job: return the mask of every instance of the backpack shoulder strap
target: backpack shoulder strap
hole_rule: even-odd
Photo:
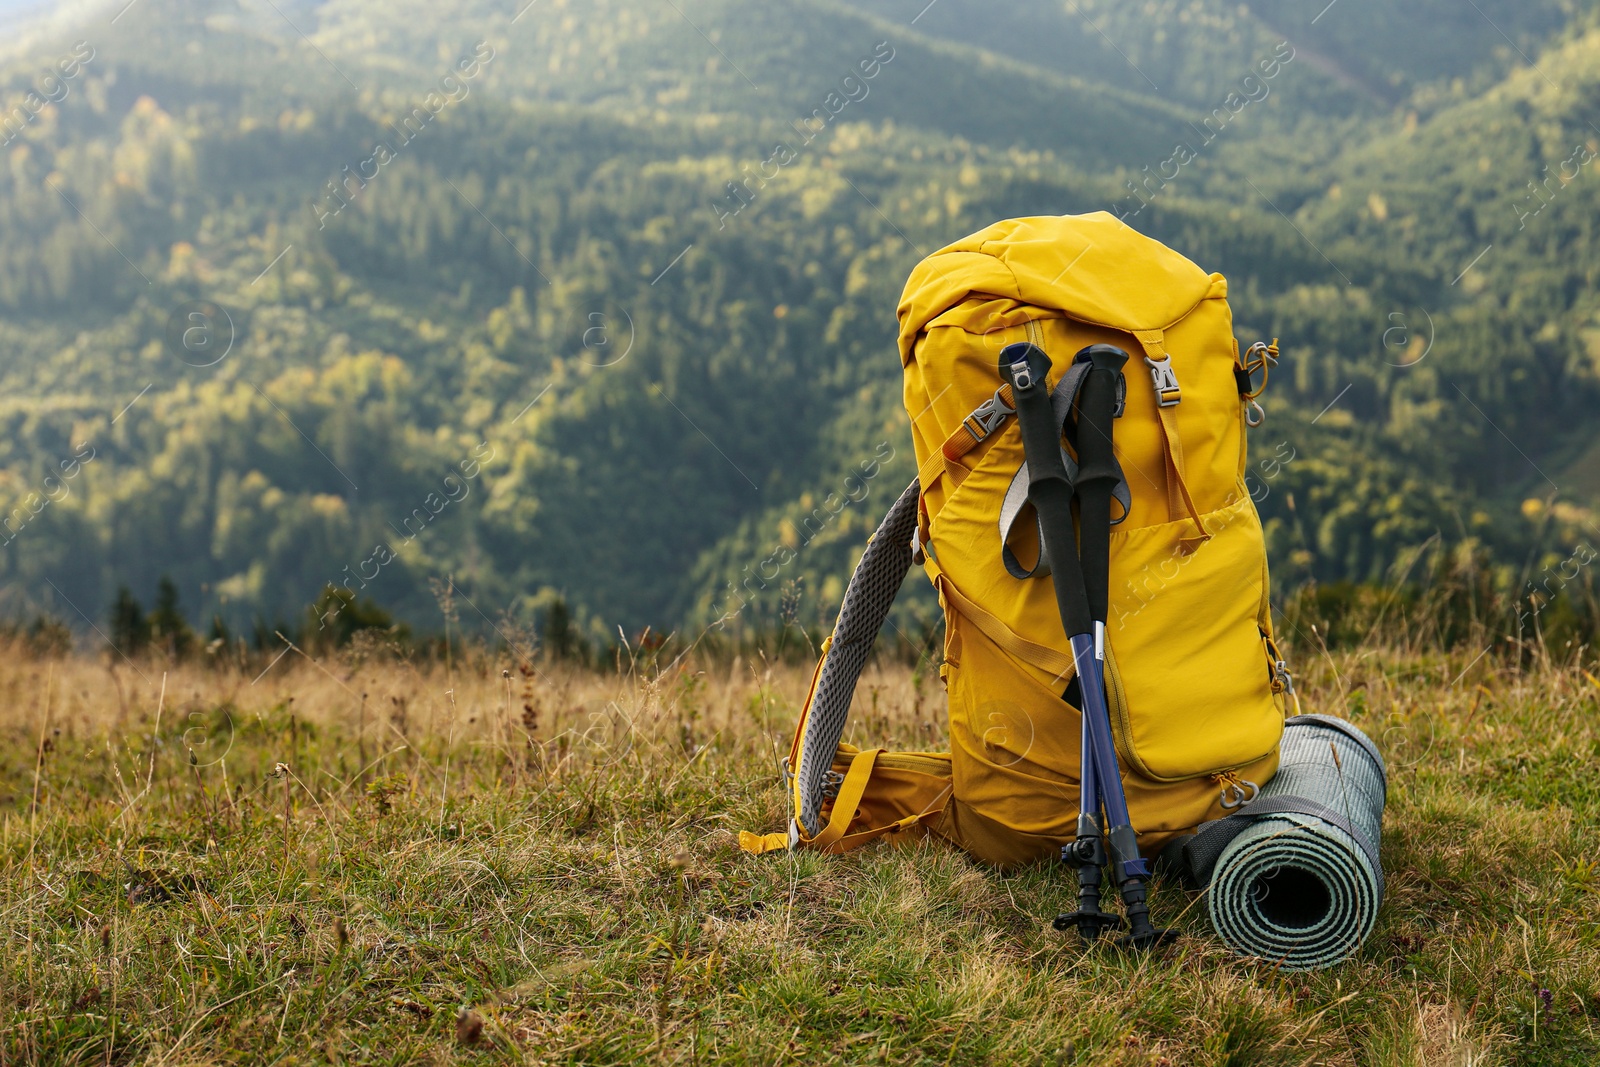
[[[827,779],[844,729],[857,682],[885,619],[912,562],[911,537],[917,523],[920,482],[913,480],[895,501],[870,540],[846,590],[833,634],[825,641],[823,655],[799,723],[789,761],[794,819],[788,836],[791,847],[822,832],[821,813],[826,797]]]

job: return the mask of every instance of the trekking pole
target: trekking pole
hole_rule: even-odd
[[[1076,924],[1087,939],[1117,921],[1099,909],[1099,860],[1103,860],[1098,815],[1103,806],[1116,876],[1132,928],[1126,944],[1145,949],[1166,938],[1150,925],[1144,883],[1150,874],[1146,862],[1139,854],[1118,769],[1098,651],[1103,652],[1103,619],[1095,621],[1073,532],[1071,505],[1074,489],[1061,456],[1060,425],[1053,416],[1045,379],[1051,364],[1043,350],[1028,342],[1007,346],[1000,354],[1001,374],[1010,381],[1029,474],[1028,498],[1038,513],[1043,554],[1050,565],[1058,610],[1071,647],[1081,695],[1083,727],[1079,830],[1093,832],[1069,847],[1080,874],[1080,912],[1057,919],[1058,927]],[[1091,467],[1089,482],[1105,486],[1106,539],[1090,538],[1090,547],[1107,546],[1100,556],[1107,573],[1096,588],[1108,587],[1109,501],[1115,478],[1109,435],[1115,402],[1117,365],[1103,353],[1088,377],[1101,383],[1099,388],[1085,387],[1096,413],[1079,429],[1080,460],[1112,467],[1110,484]],[[1092,457],[1085,457],[1080,449],[1089,437],[1100,437],[1104,443],[1091,447]]]
[[[1112,495],[1120,476],[1110,444],[1111,420],[1120,413],[1121,369],[1127,354],[1106,344],[1080,350],[1073,362],[1091,364],[1082,389],[1076,442],[1079,465],[1074,489],[1079,507],[1080,566],[1090,616],[1096,667],[1103,665],[1104,636],[1109,596],[1109,543]],[[1120,918],[1101,909],[1101,868],[1108,863],[1100,814],[1105,786],[1097,767],[1095,735],[1084,703],[1080,764],[1080,807],[1075,840],[1061,851],[1063,862],[1075,869],[1079,890],[1077,911],[1056,918],[1056,929],[1076,928],[1085,941],[1093,941],[1105,930],[1122,926]],[[1079,670],[1079,692],[1091,686],[1102,692],[1100,685],[1089,681],[1088,673]],[[1104,449],[1085,445],[1086,436],[1104,440]],[[1113,764],[1110,776],[1120,792],[1120,780]]]
[[[1113,866],[1131,929],[1124,941],[1136,948],[1147,948],[1170,938],[1170,933],[1151,926],[1145,884],[1150,877],[1149,866],[1138,850],[1117,765],[1104,688],[1105,623],[1108,615],[1111,499],[1121,475],[1114,456],[1113,427],[1121,406],[1122,370],[1128,354],[1112,345],[1088,346],[1077,354],[1074,362],[1088,362],[1091,367],[1081,393],[1076,439],[1079,467],[1076,488],[1079,504],[1081,567],[1092,621],[1096,711],[1090,712],[1090,697],[1085,697],[1085,724],[1097,754],[1096,784],[1105,808]],[[1080,678],[1080,689],[1088,689],[1088,682]]]
[[[1058,915],[1054,922],[1055,928],[1063,931],[1075,926],[1083,940],[1092,942],[1105,930],[1119,928],[1124,924],[1121,918],[1101,909],[1102,868],[1108,862],[1100,820],[1101,792],[1097,776],[1093,738],[1085,720],[1081,735],[1080,760],[1080,805],[1074,841],[1061,849],[1061,861],[1075,869],[1078,885],[1078,908],[1074,913]]]

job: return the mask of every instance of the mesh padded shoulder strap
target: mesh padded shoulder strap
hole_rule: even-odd
[[[917,522],[919,482],[914,479],[896,500],[876,530],[850,580],[803,717],[798,742],[798,758],[793,768],[793,809],[797,820],[790,830],[790,845],[820,832],[826,780],[843,733],[856,684],[876,638],[912,562],[911,537]]]

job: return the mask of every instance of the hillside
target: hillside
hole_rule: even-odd
[[[508,61],[492,82],[496,94],[525,101],[569,103],[653,121],[672,115],[701,125],[745,122],[758,141],[795,136],[791,127],[823,109],[830,93],[847,102],[835,121],[894,123],[1001,147],[1024,141],[1089,165],[1102,166],[1160,149],[1181,131],[1185,114],[1141,94],[1006,62],[1005,57],[908,30],[903,23],[824,2],[747,4],[729,0],[706,0],[658,8],[628,0],[569,0],[542,11],[534,7],[514,25],[507,23],[502,4],[472,0],[458,5],[455,22],[502,42]],[[319,8],[315,39],[335,60],[359,62],[376,52],[391,64],[404,57],[418,72],[439,63],[436,7],[419,0],[382,6],[345,0]]]
[[[1515,593],[1523,570],[1564,558],[1592,513],[1593,412],[1599,399],[1588,173],[1520,231],[1508,201],[1545,164],[1564,160],[1600,92],[1587,17],[1554,4],[1484,6],[1515,47],[1432,4],[1391,16],[1348,0],[1301,33],[1285,30],[1289,9],[1178,5],[1148,25],[1110,5],[1082,5],[1104,37],[1047,5],[1019,4],[992,20],[958,0],[918,13],[894,4],[696,2],[658,8],[621,0],[547,0],[518,14],[501,5],[145,0],[122,19],[32,45],[0,72],[9,107],[78,46],[77,69],[0,152],[0,490],[12,519],[0,550],[6,613],[52,612],[88,635],[122,584],[148,602],[162,574],[174,578],[190,616],[244,628],[295,623],[326,582],[357,580],[364,594],[419,625],[439,617],[429,580],[452,579],[471,601],[461,625],[483,631],[565,597],[593,635],[716,618],[728,583],[771,556],[849,476],[871,467],[867,493],[831,518],[744,619],[825,619],[867,531],[913,471],[891,342],[899,287],[918,257],[1001,216],[1111,209],[1229,279],[1240,339],[1285,338],[1257,451],[1297,458],[1258,477],[1279,582],[1382,579],[1421,545],[1461,549]],[[1187,138],[1204,137],[1192,166],[1137,198],[1128,190]],[[1426,24],[1428,43],[1403,64],[1402,34]],[[67,461],[76,471],[45,505],[45,478]],[[1217,116],[1231,84],[1251,98]],[[1240,80],[1276,54],[1275,76]],[[1158,90],[1131,69],[1162,69]]]

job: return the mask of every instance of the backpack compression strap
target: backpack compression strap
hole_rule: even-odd
[[[891,507],[870,540],[846,590],[833,634],[828,640],[797,739],[798,758],[791,754],[794,820],[788,837],[790,847],[821,832],[821,812],[826,796],[827,778],[842,736],[856,684],[878,634],[912,562],[911,535],[916,526],[921,485],[914,479]]]
[[[1150,368],[1157,399],[1157,413],[1164,441],[1169,518],[1176,522],[1181,515],[1187,515],[1197,527],[1197,533],[1180,537],[1179,542],[1180,551],[1186,556],[1212,537],[1188,488],[1184,454],[1178,429],[1176,408],[1181,400],[1181,389],[1171,367],[1171,356],[1165,349],[1164,330],[1133,330],[1133,334],[1143,347],[1145,364]]]

